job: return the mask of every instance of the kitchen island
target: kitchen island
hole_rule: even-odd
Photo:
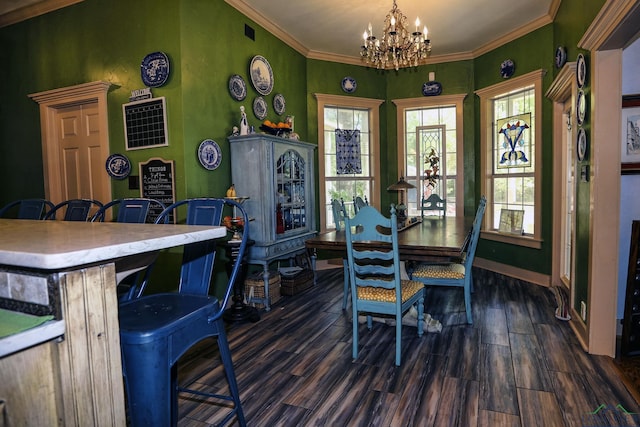
[[[0,219],[0,308],[35,315],[46,315],[54,318],[35,328],[0,339],[0,400],[5,401],[2,410],[9,425],[54,425],[77,426],[107,425],[124,426],[126,422],[119,334],[115,263],[160,250],[226,236],[226,227],[109,223],[96,223]]]

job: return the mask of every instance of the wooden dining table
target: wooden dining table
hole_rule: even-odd
[[[459,257],[469,236],[473,222],[473,217],[427,217],[422,220],[418,219],[407,227],[399,229],[398,235],[399,255],[402,261],[444,261]],[[332,232],[321,233],[314,237],[306,240],[306,248],[311,251],[312,263],[315,263],[318,251],[328,251],[338,254],[342,257],[346,258],[346,237],[344,231],[330,231]]]

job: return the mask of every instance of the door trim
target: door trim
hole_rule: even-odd
[[[63,200],[61,177],[58,170],[60,164],[59,151],[59,139],[56,132],[55,119],[58,109],[74,105],[97,102],[101,129],[100,144],[101,155],[105,160],[109,155],[109,146],[107,96],[108,91],[112,84],[104,81],[97,81],[88,83],[45,91],[27,95],[40,105],[40,120],[41,130],[45,197],[55,203],[59,203]],[[108,178],[104,183],[103,194],[111,195],[111,182]]]

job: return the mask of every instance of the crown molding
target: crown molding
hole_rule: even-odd
[[[0,28],[10,25],[59,9],[78,3],[85,1],[83,0],[43,0],[27,6],[17,9],[4,14],[0,15]]]

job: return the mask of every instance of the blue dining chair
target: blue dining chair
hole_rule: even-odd
[[[246,426],[222,314],[229,300],[233,284],[239,274],[248,239],[248,228],[245,228],[239,248],[239,254],[234,263],[221,300],[208,294],[216,255],[216,241],[193,243],[185,246],[177,292],[163,293],[146,296],[123,303],[119,308],[120,333],[124,372],[131,426],[154,426],[177,425],[177,399],[179,391],[233,402],[233,407],[226,415],[221,425],[227,424],[235,415],[239,425]],[[190,347],[208,337],[216,337],[219,350],[228,382],[230,394],[225,395],[190,389],[177,384],[177,362]],[[225,207],[233,209],[235,216],[241,216],[246,225],[249,220],[246,212],[240,204],[231,199],[188,199],[171,204],[161,213],[156,222],[160,222],[179,207],[187,207],[186,224],[211,226],[220,225]]]
[[[364,199],[362,197],[358,196],[354,196],[353,200],[354,204],[354,213],[356,213],[363,207],[368,205],[369,204],[366,196],[365,194]]]
[[[9,203],[0,209],[0,218],[9,217],[19,219],[27,219],[40,220],[47,214],[49,210],[53,209],[55,205],[46,199],[34,198],[32,199],[23,199],[14,201]]]
[[[115,262],[118,298],[121,303],[141,296],[146,287],[157,256],[158,251],[154,251],[144,254],[120,259]],[[143,198],[124,198],[113,200],[107,203],[96,212],[91,219],[92,222],[103,222],[110,210],[115,212],[115,221],[121,223],[140,223],[155,222],[156,218],[166,207],[163,203],[155,199]],[[153,212],[157,212],[156,217],[153,216]]]
[[[58,211],[64,211],[63,221],[88,221],[92,216],[92,211],[100,209],[103,205],[102,203],[96,200],[88,199],[72,199],[61,202],[48,211],[44,218],[46,220],[55,220]]]
[[[464,291],[465,308],[468,325],[473,323],[471,308],[471,294],[473,291],[472,267],[486,205],[486,198],[482,195],[474,220],[470,237],[467,242],[459,261],[439,264],[421,263],[416,265],[408,272],[411,279],[424,283],[427,286],[441,286],[462,287]]]
[[[146,198],[123,198],[113,200],[105,204],[95,213],[91,219],[92,222],[103,222],[109,209],[115,212],[115,221],[121,223],[153,223],[157,217],[151,217],[150,213],[157,211],[158,215],[167,207],[158,200]]]
[[[342,231],[345,227],[345,219],[348,215],[343,200],[332,199],[331,205],[332,207],[333,217],[336,229],[336,231]],[[347,306],[349,293],[349,280],[348,263],[346,258],[343,258],[343,272],[344,276],[343,293],[343,300],[342,309],[345,310]]]
[[[423,336],[425,286],[420,282],[401,279],[398,243],[397,220],[395,208],[392,204],[390,218],[385,217],[373,207],[364,205],[352,219],[345,217],[345,224],[348,264],[351,287],[352,305],[353,344],[352,353],[354,359],[358,358],[358,332],[359,328],[358,313],[366,313],[368,330],[372,328],[372,314],[392,315],[394,319],[396,332],[395,343],[395,366],[401,366],[401,358],[402,317],[413,306],[417,306],[417,314],[416,324],[419,336]]]

